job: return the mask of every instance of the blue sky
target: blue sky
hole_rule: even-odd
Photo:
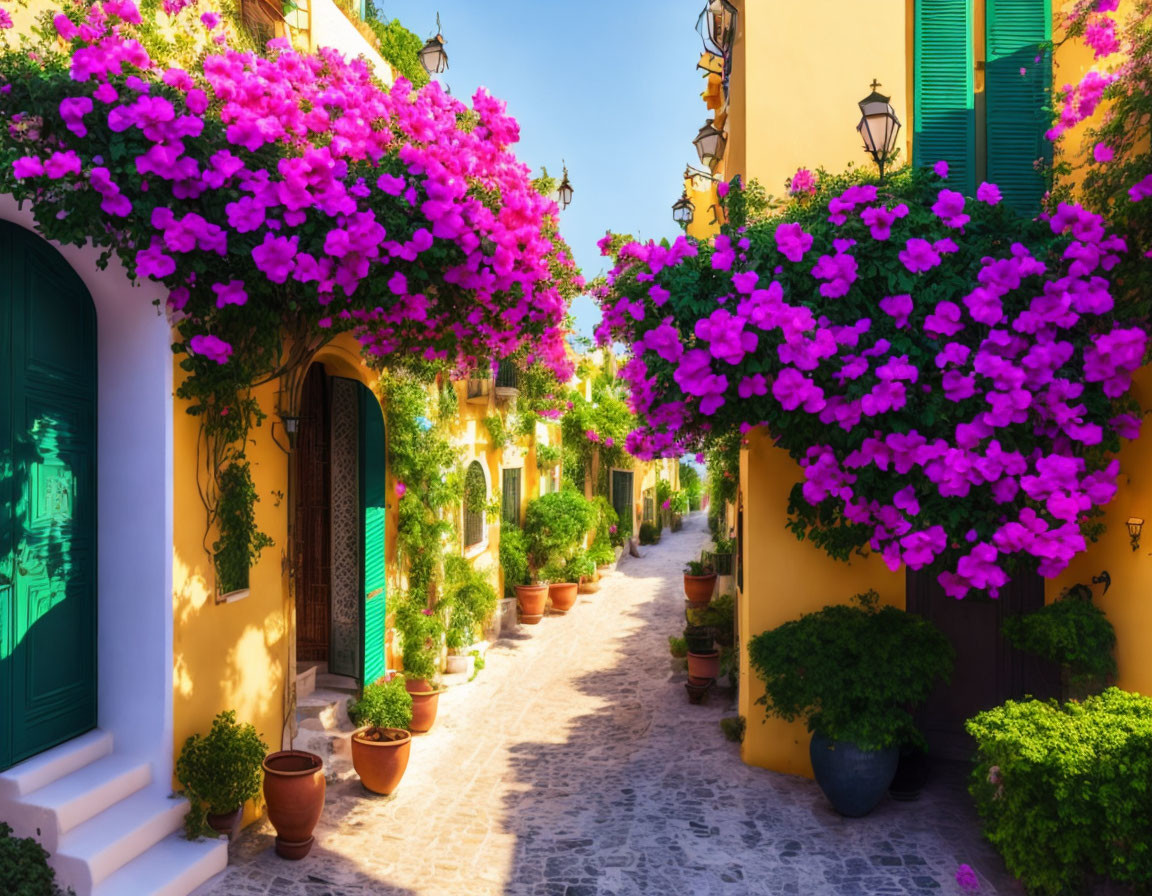
[[[704,0],[497,0],[376,0],[382,16],[397,18],[424,40],[435,32],[436,14],[439,10],[450,69],[438,78],[460,99],[469,99],[479,85],[505,101],[522,128],[516,154],[536,171],[546,165],[550,174],[559,175],[563,158],[567,163],[575,201],[561,216],[561,229],[588,279],[606,268],[595,243],[608,229],[653,239],[680,233],[671,216],[671,204],[679,197],[685,163],[697,161],[691,141],[707,116],[699,94],[704,85],[696,66],[702,45],[693,27]],[[578,333],[589,336],[600,315],[590,300],[581,297],[573,308]]]

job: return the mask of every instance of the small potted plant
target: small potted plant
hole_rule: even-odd
[[[210,830],[232,838],[237,830],[244,803],[257,797],[261,790],[261,766],[268,748],[251,724],[237,724],[235,710],[217,714],[207,735],[194,734],[186,739],[176,763],[175,772],[182,792],[191,805],[184,824],[190,838]]]
[[[563,615],[568,612],[575,603],[578,592],[578,583],[572,580],[572,574],[566,562],[554,560],[546,564],[537,572],[537,581],[548,584],[548,596],[552,612]]]
[[[470,562],[460,555],[451,555],[444,560],[445,595],[441,602],[445,609],[445,642],[449,653],[446,663],[448,673],[466,672],[472,647],[483,625],[496,609],[499,598],[486,573],[475,568]]]
[[[920,738],[913,721],[913,709],[927,698],[938,680],[949,677],[954,654],[948,639],[926,619],[890,606],[879,607],[876,592],[855,596],[856,605],[831,605],[753,637],[748,645],[751,668],[765,683],[765,694],[759,701],[769,713],[787,720],[804,719],[813,733],[809,751],[816,780],[836,810],[847,817],[864,816],[883,798],[895,772],[901,745]]]
[[[655,524],[648,522],[642,522],[639,530],[638,537],[640,545],[651,545],[658,544],[660,540],[661,532],[660,528]]]
[[[443,620],[436,607],[428,607],[425,602],[410,594],[402,597],[397,603],[395,626],[401,637],[401,657],[406,688],[413,698],[413,717],[409,729],[420,734],[431,730],[436,718],[440,689],[437,685],[440,669],[441,643],[444,632]]]
[[[347,709],[350,718],[358,727],[351,740],[353,765],[365,789],[380,794],[391,794],[399,784],[408,764],[411,745],[411,736],[408,730],[413,718],[413,697],[408,693],[403,676],[391,675],[366,686],[359,700],[349,700]]]
[[[589,551],[578,551],[565,563],[569,578],[575,578],[578,583],[578,593],[583,594],[597,593],[601,587],[597,577],[596,565]]]
[[[709,562],[702,558],[698,560],[692,560],[687,562],[684,569],[684,591],[689,604],[694,607],[700,607],[706,605],[712,598],[716,583],[717,575]]]
[[[572,488],[566,488],[561,491],[541,496],[528,503],[525,518],[525,538],[530,569],[535,570],[537,582],[549,582],[548,596],[554,611],[564,613],[575,603],[578,587],[577,580],[569,578],[571,571],[566,564],[581,549],[584,539],[594,522],[595,505]]]
[[[527,624],[538,624],[543,617],[547,602],[548,590],[547,584],[531,583],[526,544],[523,532],[518,526],[502,525],[500,531],[500,545],[499,550],[500,562],[503,572],[505,593],[516,598],[521,622]]]

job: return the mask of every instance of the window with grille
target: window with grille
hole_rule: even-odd
[[[486,483],[483,469],[478,461],[473,461],[466,471],[464,494],[464,544],[465,548],[479,544],[485,539],[485,504],[487,500]]]
[[[651,490],[647,490],[643,496],[643,511],[642,522],[653,523],[655,520],[655,500]]]
[[[501,361],[498,366],[495,383],[498,388],[507,388],[518,389],[518,372],[516,367],[511,363],[507,361]]]
[[[522,470],[519,468],[503,469],[502,478],[502,522],[519,527],[521,523],[520,515]]]

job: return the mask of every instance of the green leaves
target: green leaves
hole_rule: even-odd
[[[186,739],[176,763],[175,773],[183,792],[190,799],[191,807],[185,823],[190,838],[206,831],[205,813],[228,814],[260,794],[262,779],[262,763],[268,748],[252,724],[237,724],[235,711],[229,710],[217,715],[207,736],[195,734]]]

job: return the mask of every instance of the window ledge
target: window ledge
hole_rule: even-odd
[[[473,545],[464,548],[463,553],[463,557],[470,560],[486,552],[489,546],[489,540],[487,536],[479,542]]]

